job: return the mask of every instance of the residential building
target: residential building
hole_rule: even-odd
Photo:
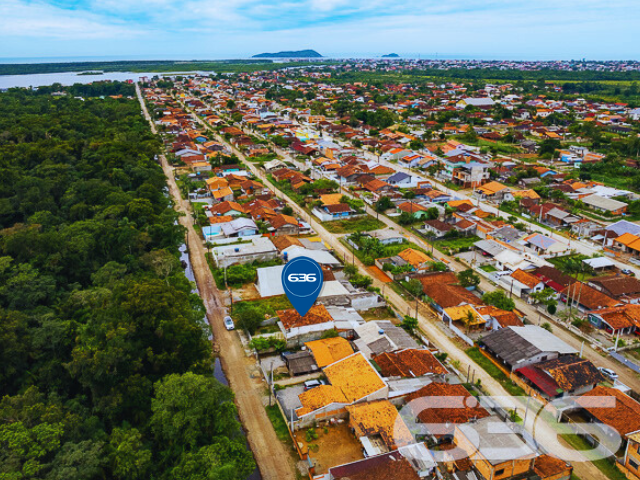
[[[481,344],[488,353],[505,366],[507,370],[514,371],[522,367],[558,358],[560,356],[578,353],[575,349],[551,333],[540,327],[532,325],[527,325],[520,327],[507,327],[490,333],[481,339]]]

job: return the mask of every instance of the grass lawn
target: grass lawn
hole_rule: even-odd
[[[384,223],[369,215],[364,216],[353,219],[338,220],[326,222],[322,222],[322,226],[331,233],[338,234],[352,233],[356,232],[376,230],[384,227]]]
[[[289,309],[293,308],[286,295],[281,295],[279,296],[269,297],[264,299],[251,301],[243,301],[238,303],[234,303],[232,316],[237,319],[238,314],[247,308],[256,307],[260,310],[263,315],[275,316],[276,311]]]
[[[526,396],[525,391],[521,388],[513,383],[499,368],[480,352],[479,347],[473,347],[466,350],[467,355],[481,367],[492,377],[499,382],[508,393],[513,396]]]
[[[550,258],[547,260],[551,263],[561,271],[575,278],[580,281],[584,281],[585,279],[594,276],[586,273],[576,273],[568,271],[568,264],[570,260],[577,260],[582,261],[591,257],[581,254],[572,254],[574,255],[569,255]]]
[[[277,436],[280,441],[287,443],[291,441],[291,439],[287,425],[278,406],[274,404],[274,405],[265,407],[268,416],[273,426]]]
[[[463,237],[447,239],[437,240],[434,242],[434,246],[440,250],[453,250],[455,251],[463,249],[469,249],[476,242],[480,240],[480,238],[476,236],[469,236],[467,237]]]
[[[492,265],[485,265],[481,267],[480,268],[484,271],[490,273],[497,271],[497,269]]]
[[[600,459],[598,460],[592,460],[592,463],[605,475],[612,480],[624,480],[627,478],[621,470],[609,459]],[[560,434],[560,436],[576,450],[584,450],[588,451],[592,449],[591,445],[581,437],[575,434]]]

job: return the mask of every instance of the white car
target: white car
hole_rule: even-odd
[[[598,370],[608,379],[615,382],[618,378],[618,374],[613,371],[613,370],[602,367],[599,367]]]
[[[225,316],[224,319],[224,325],[226,329],[230,331],[235,329],[235,326],[233,321],[231,317],[227,316]]]

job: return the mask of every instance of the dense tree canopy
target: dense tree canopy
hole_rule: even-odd
[[[254,466],[250,453],[246,450],[235,415],[231,392],[211,377],[211,352],[202,304],[180,266],[178,249],[185,236],[166,195],[164,173],[154,160],[160,144],[150,132],[135,100],[101,98],[101,87],[85,90],[86,101],[17,90],[0,95],[0,479],[48,479],[245,478]],[[190,403],[196,393],[204,409]]]

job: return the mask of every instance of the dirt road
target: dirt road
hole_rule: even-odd
[[[235,399],[241,422],[245,430],[249,444],[263,479],[268,480],[295,480],[294,468],[290,463],[290,455],[277,437],[262,402],[263,393],[265,386],[261,381],[253,380],[250,373],[246,355],[236,332],[226,330],[222,322],[226,311],[206,260],[203,243],[193,227],[193,218],[190,213],[188,203],[182,199],[171,168],[164,155],[160,155],[162,167],[166,176],[170,192],[175,204],[176,211],[186,214],[180,218],[180,223],[187,228],[187,242],[189,254],[197,285],[206,308],[208,320],[216,342],[220,347],[220,357],[223,370],[235,395]],[[157,133],[155,126],[151,120],[137,83],[136,90],[145,117],[150,123],[153,132]]]

